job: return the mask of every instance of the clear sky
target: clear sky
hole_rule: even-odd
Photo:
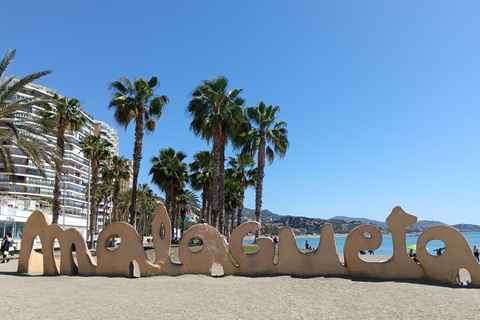
[[[84,109],[98,119],[113,125],[113,111],[106,109],[111,96],[106,85],[122,76],[130,78],[158,76],[162,84],[158,92],[171,98],[154,134],[145,138],[139,183],[149,182],[150,158],[162,148],[172,147],[187,154],[190,162],[195,152],[211,148],[189,130],[190,119],[185,113],[191,91],[202,81],[222,74],[230,80],[230,88],[243,88],[247,106],[254,106],[261,100],[281,107],[280,119],[287,122],[291,146],[285,158],[266,168],[263,207],[275,213],[327,218],[339,215],[385,220],[393,207],[399,205],[422,220],[438,220],[448,223],[480,223],[480,125],[480,2],[476,0],[454,1],[373,1],[122,1],[38,1],[6,1],[2,6],[0,53],[2,57],[8,49],[17,49],[17,56],[6,74],[23,76],[36,71],[50,69],[54,72],[37,83],[56,89],[58,93],[80,100]],[[134,130],[117,128],[120,139],[120,154],[132,158]],[[254,191],[246,194],[245,207],[254,208]],[[160,189],[150,185],[159,195]]]

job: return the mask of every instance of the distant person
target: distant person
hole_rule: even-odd
[[[9,254],[9,249],[11,245],[12,241],[10,232],[9,234],[8,232],[3,239],[0,247],[0,251],[1,251],[3,255],[3,259],[1,263],[8,263],[10,260],[10,258],[8,258]]]
[[[440,248],[433,250],[436,251],[437,256],[438,256],[442,255],[444,250],[445,250],[445,247],[441,248]]]
[[[305,248],[307,251],[310,247],[308,240],[306,240],[305,243]]]
[[[473,248],[473,253],[475,257],[477,260],[477,262],[480,262],[480,257],[479,259],[480,253],[480,249],[477,245],[476,243]]]
[[[278,240],[276,236],[273,238],[273,241],[276,246],[277,244],[278,246]]]
[[[418,261],[416,253],[413,252],[413,249],[410,249],[409,254],[410,257],[417,263],[419,263],[419,261]]]
[[[374,250],[368,250],[369,255],[374,255]]]
[[[366,255],[366,251],[365,250],[361,250],[359,251],[360,255]]]

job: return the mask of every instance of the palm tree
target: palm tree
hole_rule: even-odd
[[[141,222],[139,226],[137,224],[137,229],[142,236],[148,235],[150,232],[150,226],[152,222],[152,218],[154,213],[157,208],[157,203],[154,198],[153,190],[146,183],[138,185],[137,198],[137,206],[138,210],[141,214]]]
[[[172,226],[172,231],[176,220],[176,199],[185,186],[189,179],[189,175],[188,166],[182,162],[186,157],[186,154],[180,151],[177,153],[173,148],[159,149],[159,157],[154,156],[151,159],[152,166],[148,174],[152,176],[152,183],[154,183],[165,193],[166,199],[166,206],[171,218]]]
[[[236,158],[229,157],[228,165],[231,167],[227,171],[227,175],[228,179],[234,181],[240,186],[241,190],[241,194],[242,198],[239,204],[237,212],[237,226],[241,225],[242,216],[242,212],[244,207],[243,202],[245,191],[248,187],[254,187],[256,182],[256,176],[257,170],[252,168],[255,166],[255,162],[251,154],[245,154],[239,153],[241,154],[236,154]]]
[[[3,170],[11,174],[12,181],[15,181],[15,171],[11,151],[7,146],[14,145],[20,149],[23,154],[27,156],[32,163],[39,171],[41,175],[45,177],[45,169],[43,164],[46,163],[53,167],[60,157],[51,138],[54,134],[55,122],[40,117],[31,112],[33,105],[43,105],[52,101],[49,99],[38,99],[22,98],[17,96],[17,92],[22,90],[25,86],[42,77],[51,73],[51,71],[44,71],[31,74],[20,79],[16,79],[13,77],[4,77],[5,73],[15,56],[17,50],[8,50],[6,54],[0,63],[0,140],[5,141],[5,144],[0,144],[0,162],[3,166]]]
[[[202,205],[200,213],[200,219],[203,220],[204,219],[212,223],[211,219],[211,215],[206,213],[210,211],[206,208],[210,208],[211,195],[213,172],[212,174],[213,166],[213,156],[211,151],[199,151],[194,156],[194,161],[189,165],[191,174],[190,182],[193,189],[202,191]],[[207,200],[210,205],[207,206]]]
[[[65,150],[65,146],[67,142],[65,135],[66,131],[68,130],[72,132],[79,131],[83,126],[86,120],[80,109],[80,102],[76,99],[70,99],[67,97],[60,97],[56,92],[53,98],[53,105],[49,104],[45,105],[45,110],[40,113],[46,119],[56,121],[57,125],[56,131],[57,147],[62,159],[61,161],[57,161],[55,165],[57,175],[55,179],[53,197],[54,198],[52,212],[52,222],[57,223],[60,211],[61,181],[61,175],[63,173],[63,161]]]
[[[97,190],[99,178],[100,166],[101,161],[106,160],[110,154],[110,152],[108,148],[112,146],[111,143],[106,140],[101,139],[101,136],[89,135],[84,138],[79,144],[85,157],[90,160],[91,164],[92,172],[91,182],[90,225],[90,247],[91,247],[93,238],[93,234],[95,230],[95,224],[97,217],[98,213],[97,200]]]
[[[242,107],[244,104],[244,99],[238,96],[244,91],[241,89],[234,89],[227,92],[228,82],[227,77],[219,77],[209,81],[204,80],[193,92],[191,100],[187,108],[187,112],[193,117],[190,127],[194,134],[209,142],[213,140],[213,180],[212,184],[213,192],[212,214],[215,221],[217,217],[224,216],[225,190],[225,171],[224,167],[225,157],[225,149],[228,139],[232,139],[236,134],[240,124],[244,118]]]
[[[184,231],[184,224],[187,212],[191,212],[195,214],[198,214],[200,210],[200,205],[198,197],[193,191],[185,189],[178,195],[176,201],[178,209],[180,213],[181,227],[181,234],[183,237]]]
[[[239,209],[242,203],[243,205],[244,195],[244,191],[241,186],[237,182],[230,180],[226,180],[226,184],[225,187],[226,191],[225,196],[225,204],[226,216],[224,229],[223,234],[227,236],[229,235],[229,227],[228,229],[229,224],[228,217],[231,216],[231,225],[230,232],[233,232],[234,228],[234,219],[235,221],[234,213],[235,209]]]
[[[122,156],[121,157],[114,155],[106,166],[102,168],[102,178],[107,179],[113,182],[112,209],[112,221],[120,220],[117,213],[118,201],[120,190],[120,182],[123,180],[128,180],[130,176],[131,172],[130,166],[128,164],[128,160]]]
[[[131,204],[132,194],[131,196],[132,189],[130,189],[124,192],[120,192],[118,196],[117,212],[118,216],[118,221],[128,221],[129,209],[130,211]]]
[[[275,106],[269,105],[267,108],[263,101],[260,101],[258,107],[250,107],[245,109],[245,113],[252,126],[245,136],[246,142],[243,147],[243,153],[254,153],[258,151],[256,185],[255,213],[256,217],[256,221],[261,221],[261,216],[263,189],[263,184],[265,164],[265,157],[267,157],[269,164],[273,164],[275,154],[282,158],[284,157],[289,147],[288,132],[286,128],[287,123],[283,121],[276,121],[280,110],[280,106]]]
[[[109,104],[109,108],[115,108],[114,118],[117,123],[127,128],[130,123],[135,122],[135,138],[133,154],[133,178],[132,205],[130,209],[130,222],[135,228],[136,222],[136,193],[138,181],[138,177],[142,155],[142,148],[144,131],[148,133],[155,131],[156,124],[155,120],[158,120],[162,115],[164,106],[169,102],[168,97],[164,95],[156,95],[154,92],[160,85],[157,77],[152,77],[148,82],[142,78],[134,79],[134,84],[128,79],[123,77],[118,80],[109,84],[109,89],[113,91],[113,97]]]
[[[97,193],[98,197],[97,198],[97,212],[98,212],[101,202],[103,201],[103,214],[104,228],[106,225],[107,218],[108,200],[112,194],[113,190],[112,180],[111,182],[108,178],[106,180],[102,173],[102,181],[98,184]],[[94,229],[98,229],[97,225]],[[102,171],[103,173],[103,169],[102,167]],[[111,217],[110,215],[110,219],[111,221]]]

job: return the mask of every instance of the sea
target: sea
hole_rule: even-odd
[[[373,253],[380,255],[393,255],[393,247],[392,236],[389,234],[383,234],[381,246]],[[305,249],[305,241],[308,241],[310,246],[317,248],[320,241],[320,236],[312,237],[296,237],[297,246],[302,249]],[[472,249],[475,244],[480,245],[480,232],[464,232],[463,234],[471,249]],[[445,246],[444,242],[440,240],[433,240],[427,243],[428,252],[435,256],[436,254],[435,249],[444,248]],[[343,253],[343,249],[346,238],[346,235],[336,235],[335,240],[338,253]],[[419,234],[407,235],[406,238],[406,246],[416,244]],[[254,239],[244,239],[244,243],[252,243]]]

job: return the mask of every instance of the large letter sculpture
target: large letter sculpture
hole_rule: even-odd
[[[341,264],[336,248],[332,225],[326,224],[320,228],[320,243],[317,249],[308,253],[304,253],[298,249],[293,232],[288,226],[280,231],[278,246],[278,262],[274,264],[275,252],[275,245],[270,238],[261,237],[256,240],[260,250],[253,254],[245,254],[242,243],[246,234],[260,229],[259,222],[247,222],[238,227],[231,235],[229,246],[225,244],[220,233],[214,227],[207,225],[196,225],[187,230],[179,244],[179,264],[170,260],[171,222],[164,206],[160,205],[155,214],[152,227],[152,232],[155,251],[155,263],[149,262],[137,232],[131,225],[121,222],[116,222],[109,225],[102,231],[98,239],[97,252],[97,264],[91,255],[80,233],[74,229],[63,230],[59,225],[53,225],[44,213],[36,211],[31,215],[24,227],[18,269],[18,273],[41,272],[45,274],[125,276],[133,276],[134,262],[136,262],[141,276],[166,275],[178,275],[187,273],[211,275],[214,263],[222,266],[224,275],[251,275],[336,276],[368,277],[380,279],[428,279],[439,282],[456,284],[459,269],[464,268],[468,270],[471,276],[471,285],[480,287],[480,266],[472,254],[466,240],[458,230],[445,226],[434,226],[423,232],[417,242],[418,263],[409,257],[406,250],[406,229],[417,222],[417,217],[408,214],[399,207],[394,208],[386,221],[392,234],[394,255],[386,262],[366,262],[359,258],[359,250],[378,250],[382,241],[382,235],[379,229],[372,225],[362,225],[353,229],[347,237],[344,247],[345,264]],[[435,239],[442,240],[445,244],[445,253],[440,256],[431,256],[426,249],[427,242]],[[198,252],[191,251],[187,243],[192,239],[201,239],[203,246]],[[112,251],[107,249],[108,240],[114,236],[122,238],[119,247]],[[40,239],[43,254],[37,253],[32,249],[37,235]],[[53,250],[55,238],[60,244],[60,259],[56,261]],[[76,262],[72,252],[76,251]]]

